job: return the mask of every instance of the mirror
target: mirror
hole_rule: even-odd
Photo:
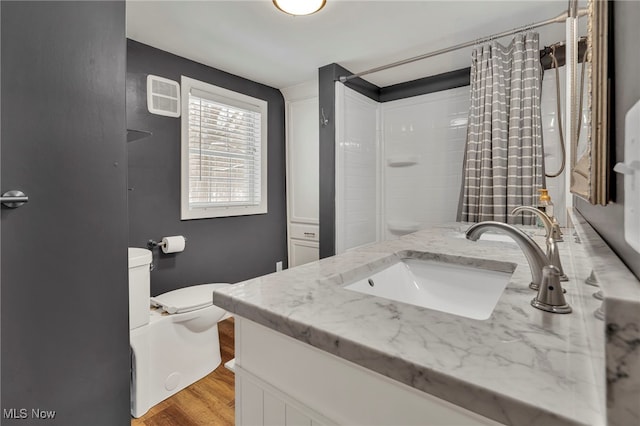
[[[606,205],[609,199],[608,194],[609,163],[608,152],[608,133],[609,128],[608,117],[608,76],[607,72],[608,64],[608,2],[601,0],[588,0],[587,44],[586,59],[583,65],[586,69],[586,80],[584,88],[587,92],[587,106],[581,109],[575,99],[580,99],[581,91],[580,79],[575,79],[574,91],[576,95],[572,106],[573,116],[571,122],[574,127],[573,135],[577,135],[581,126],[580,115],[586,123],[587,136],[583,143],[577,142],[580,138],[572,136],[571,155],[571,192],[593,204]]]

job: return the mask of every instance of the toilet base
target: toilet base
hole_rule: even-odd
[[[145,414],[150,408],[214,371],[220,365],[221,361],[217,321],[221,317],[219,308],[212,306],[198,311],[181,314],[164,316],[154,313],[149,324],[130,331],[130,342],[132,351],[131,390],[131,413],[133,417],[138,418]]]

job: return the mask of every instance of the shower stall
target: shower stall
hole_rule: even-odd
[[[397,238],[402,235],[443,222],[455,221],[459,198],[462,163],[469,103],[468,88],[464,87],[383,103],[374,101],[337,82],[336,87],[336,252],[340,253],[352,248],[374,242]]]
[[[465,86],[387,102],[379,102],[363,95],[346,86],[344,82],[370,71],[345,77],[335,82],[335,252],[340,253],[371,243],[393,239],[418,230],[458,219],[470,102],[470,87]],[[549,173],[558,170],[564,160],[560,142],[558,121],[566,117],[564,108],[565,104],[566,70],[562,65],[558,73],[552,68],[544,71],[541,87],[541,129],[543,137],[545,170]],[[549,190],[557,212],[565,212],[567,196],[566,170],[557,177],[547,177],[545,185]],[[586,140],[588,123],[587,104],[583,102],[580,140]],[[564,14],[541,23],[539,27],[554,22],[563,22],[568,16]],[[560,103],[556,101],[556,84],[560,84]],[[560,225],[565,225],[565,214],[557,214]],[[438,51],[418,58],[422,59],[442,53]],[[487,37],[488,41],[508,34]],[[478,41],[453,47],[477,44]],[[580,75],[580,64],[574,75]]]

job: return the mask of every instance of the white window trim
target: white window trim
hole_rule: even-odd
[[[266,101],[196,80],[185,76],[181,76],[181,95],[183,101],[181,107],[182,114],[181,125],[181,220],[262,214],[267,213],[267,175],[268,165],[267,161],[268,153],[267,135],[268,105]],[[262,113],[261,128],[261,201],[259,205],[253,206],[211,207],[189,207],[189,125],[189,95],[191,88],[207,92],[218,97],[220,101],[233,105],[239,102],[246,103],[258,108]]]

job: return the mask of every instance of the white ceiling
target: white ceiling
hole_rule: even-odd
[[[298,17],[286,15],[275,8],[270,0],[193,1],[127,0],[127,36],[132,39],[236,75],[277,88],[284,88],[312,80],[317,77],[318,68],[334,62],[356,72],[554,17],[567,9],[567,0],[530,1],[526,0],[490,1],[371,0],[367,1],[343,0],[328,0],[324,9],[313,15]],[[470,48],[370,75],[366,79],[381,87],[469,66]],[[541,46],[565,39],[564,25],[554,24],[539,29]]]

